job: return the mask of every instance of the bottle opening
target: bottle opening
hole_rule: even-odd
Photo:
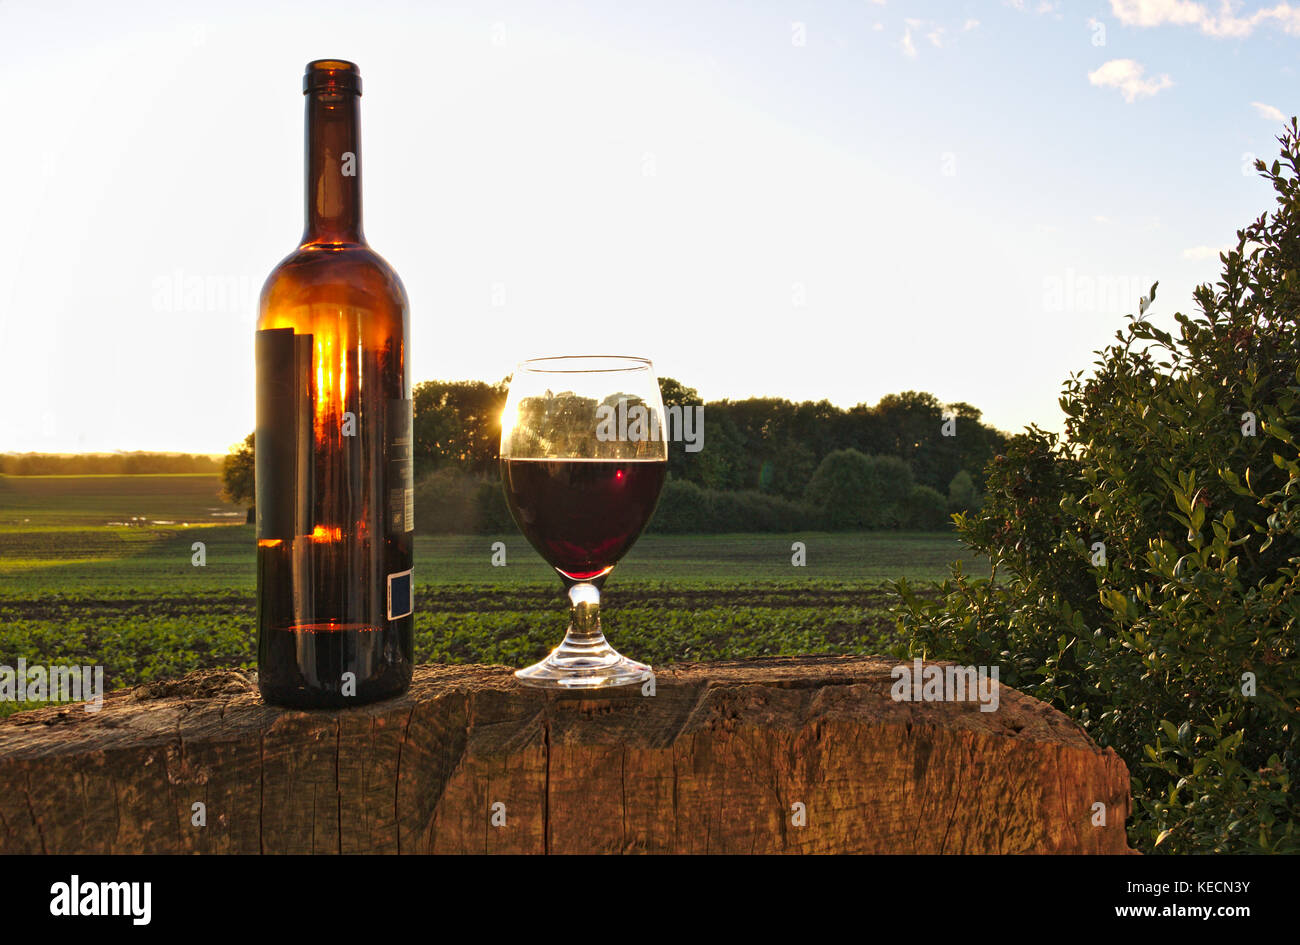
[[[314,60],[307,65],[303,80],[303,94],[317,91],[354,92],[359,95],[363,90],[358,65],[348,61],[339,59]]]

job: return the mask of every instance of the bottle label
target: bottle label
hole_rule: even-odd
[[[411,615],[413,611],[413,599],[412,570],[387,575],[387,616],[390,621]]]
[[[258,538],[289,540],[312,529],[313,471],[315,461],[315,445],[312,433],[312,334],[296,334],[291,328],[259,330],[256,334],[256,514]]]
[[[414,531],[413,432],[413,418],[412,401],[408,398],[389,400],[388,405],[386,454],[388,458],[388,530],[390,534],[401,534]]]

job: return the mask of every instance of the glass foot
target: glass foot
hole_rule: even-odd
[[[607,642],[601,629],[599,615],[600,593],[594,584],[582,582],[570,587],[568,593],[571,604],[571,621],[563,642],[541,662],[515,672],[515,676],[522,684],[541,688],[567,690],[582,690],[633,685],[641,683],[652,677],[651,667],[622,656]]]
[[[531,666],[516,671],[514,675],[523,685],[549,689],[580,690],[615,687],[639,684],[649,679],[653,673],[649,666],[622,656],[610,646],[602,637],[598,644],[577,644],[567,639],[545,659]]]

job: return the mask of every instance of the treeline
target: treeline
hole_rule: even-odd
[[[947,527],[950,513],[979,508],[985,465],[1006,443],[1006,435],[980,422],[980,411],[966,403],[944,404],[930,393],[912,392],[886,396],[874,406],[862,404],[844,410],[826,401],[794,403],[777,397],[703,402],[696,391],[666,377],[660,383],[665,406],[703,407],[701,448],[690,452],[681,440],[670,443],[669,478],[650,532],[785,531],[804,529],[938,529]],[[417,530],[447,532],[494,532],[511,526],[496,482],[500,415],[506,397],[507,383],[428,381],[415,386],[414,401]]]
[[[689,428],[690,437],[669,443],[669,479],[649,529],[653,532],[740,532],[827,529],[947,529],[951,513],[979,509],[986,465],[1004,446],[1006,435],[981,423],[979,410],[965,403],[943,404],[930,393],[908,392],[887,396],[874,406],[862,404],[844,410],[825,401],[796,403],[776,397],[703,402],[696,391],[666,377],[660,385],[666,407],[702,408],[702,425]],[[426,533],[495,533],[512,528],[498,480],[500,417],[507,395],[507,383],[427,381],[413,388],[416,529]],[[226,457],[223,469],[224,498],[251,505],[254,489],[254,443],[251,434],[243,446]]]
[[[222,471],[222,457],[195,454],[140,452],[73,454],[19,453],[0,454],[0,474],[19,476],[54,475],[132,475],[197,473],[214,474]]]
[[[869,456],[895,456],[907,465],[915,483],[946,493],[955,476],[963,469],[981,486],[985,464],[1005,445],[1007,435],[980,422],[981,411],[966,403],[943,404],[931,393],[915,392],[887,395],[874,406],[862,404],[844,410],[826,401],[795,403],[778,397],[704,402],[695,390],[666,377],[660,383],[665,406],[704,406],[702,449],[690,453],[680,441],[670,445],[669,468],[672,479],[718,490],[753,490],[790,499],[801,498],[820,463],[831,453],[849,448]],[[496,476],[501,413],[506,399],[507,383],[427,381],[413,388],[416,478],[438,469],[450,467],[481,475]]]

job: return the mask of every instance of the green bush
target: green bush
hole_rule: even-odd
[[[476,531],[482,534],[496,534],[514,529],[515,525],[507,503],[501,482],[493,478],[478,481],[474,497]]]
[[[828,453],[814,473],[805,492],[805,501],[819,510],[827,527],[833,529],[869,528],[897,528],[904,524],[906,516],[905,507],[913,485],[911,469],[906,462],[896,456],[884,455],[866,455],[853,448]]]
[[[816,512],[805,505],[772,495],[751,490],[715,492],[713,496],[713,530],[719,532],[788,532],[816,528],[818,519]]]
[[[970,511],[978,511],[980,507],[980,499],[973,478],[967,470],[961,470],[953,478],[948,486],[947,507],[949,512],[954,513]]]
[[[705,489],[689,481],[673,479],[666,483],[660,497],[658,505],[648,527],[649,531],[662,533],[679,534],[712,530],[712,511],[710,497],[714,491]]]
[[[477,534],[494,533],[514,527],[499,482],[463,472],[453,467],[443,467],[421,478],[416,484],[414,497],[416,532],[423,534]]]
[[[914,485],[910,491],[904,506],[904,519],[905,527],[916,530],[929,531],[946,530],[951,524],[945,497],[935,489],[922,485]]]
[[[671,534],[735,532],[788,532],[818,527],[819,517],[816,511],[805,505],[753,490],[728,491],[704,489],[689,481],[671,479],[665,486],[655,513],[648,527],[649,532]]]
[[[871,488],[871,464],[867,456],[857,450],[847,449],[829,453],[819,465],[805,490],[805,500],[820,509],[827,526],[833,529],[868,527],[868,506],[872,503]]]
[[[1135,804],[1129,826],[1131,842],[1146,852],[1298,852],[1297,805],[1291,786],[1300,772],[1300,662],[1298,658],[1300,530],[1300,342],[1296,318],[1300,303],[1300,144],[1294,119],[1282,139],[1282,161],[1256,165],[1277,191],[1277,209],[1238,233],[1237,248],[1224,254],[1222,280],[1196,289],[1197,315],[1176,314],[1177,333],[1162,331],[1138,313],[1100,355],[1091,376],[1072,375],[1062,391],[1066,442],[1032,427],[990,463],[983,510],[956,517],[963,540],[991,561],[993,580],[973,580],[956,567],[937,601],[921,600],[900,581],[899,625],[911,640],[899,653],[1000,665],[1003,681],[1055,704],[1078,720],[1100,745],[1114,747],[1129,765]]]

